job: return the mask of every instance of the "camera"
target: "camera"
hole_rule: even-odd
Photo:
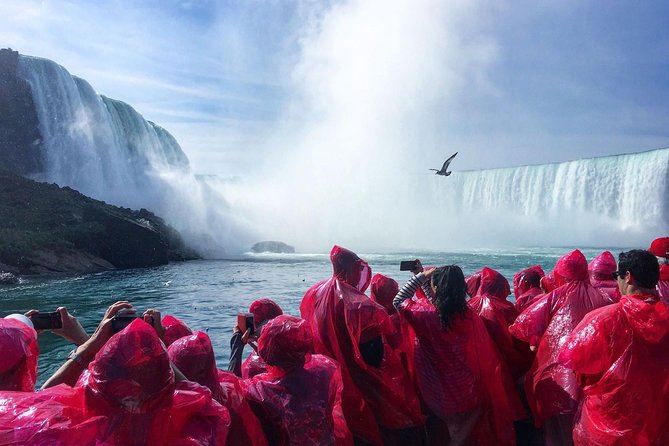
[[[417,269],[418,265],[418,264],[417,260],[409,260],[407,261],[401,261],[400,264],[400,271],[413,271]]]
[[[33,314],[30,318],[36,330],[51,330],[58,329],[62,328],[62,321],[61,316],[59,312],[48,312],[46,313],[39,313]]]
[[[255,333],[255,329],[254,316],[252,313],[239,313],[237,316],[237,324],[242,334],[244,334],[248,328],[250,330],[250,334],[252,337]]]
[[[112,317],[112,332],[116,334],[132,323],[133,321],[139,317],[134,311],[130,310],[120,310],[117,314]]]

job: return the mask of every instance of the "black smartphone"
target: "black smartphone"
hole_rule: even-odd
[[[252,337],[255,333],[254,317],[253,313],[239,313],[237,317],[237,324],[242,334],[248,329],[250,329],[250,334]]]
[[[414,271],[417,267],[417,261],[415,260],[410,260],[406,261],[401,261],[400,264],[400,271]]]
[[[139,317],[135,314],[116,314],[112,319],[112,329],[113,333],[117,333],[122,330],[129,325],[136,319]]]
[[[62,321],[61,316],[59,312],[49,312],[43,313],[39,313],[33,314],[30,318],[36,330],[49,330],[58,329],[62,328]]]

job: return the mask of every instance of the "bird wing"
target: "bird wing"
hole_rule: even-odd
[[[451,162],[458,153],[457,151],[456,153],[449,157],[444,163],[441,170],[445,172]]]

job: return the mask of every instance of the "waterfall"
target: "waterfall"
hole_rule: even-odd
[[[250,243],[229,212],[224,197],[196,177],[190,168],[188,159],[175,139],[166,130],[151,122],[147,121],[128,104],[98,95],[86,81],[71,75],[65,68],[50,60],[27,56],[19,56],[19,73],[30,85],[39,120],[44,150],[44,171],[36,175],[33,179],[71,187],[91,197],[116,205],[135,209],[146,208],[156,213],[181,232],[192,246],[209,256],[217,257],[221,255],[220,246],[232,251],[244,249],[240,244]],[[215,203],[216,209],[209,209],[210,204]],[[200,234],[209,234],[203,240]]]

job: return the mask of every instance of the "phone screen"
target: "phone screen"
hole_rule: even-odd
[[[62,328],[62,321],[61,316],[59,312],[49,312],[47,313],[41,313],[33,314],[30,318],[36,330],[49,330],[58,329]]]
[[[416,267],[416,261],[414,260],[411,260],[407,261],[401,261],[400,264],[400,271],[413,271]]]

